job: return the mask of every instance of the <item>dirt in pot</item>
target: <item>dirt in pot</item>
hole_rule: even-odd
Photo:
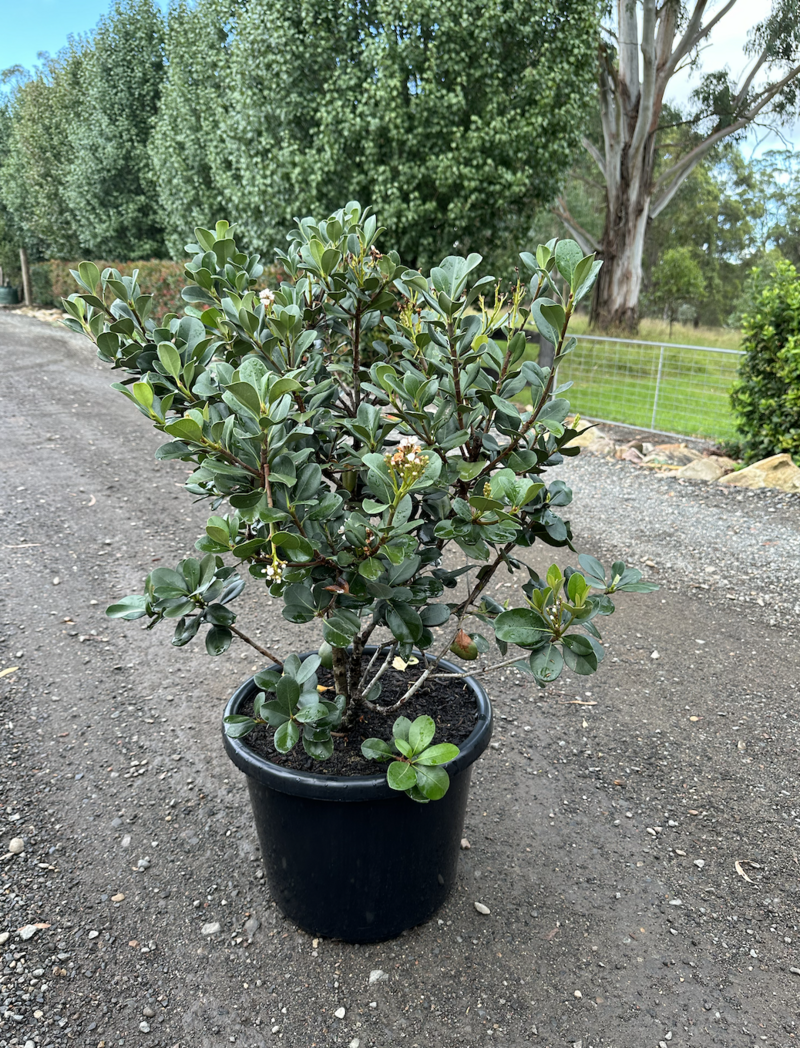
[[[314,771],[324,775],[368,775],[380,773],[385,766],[364,758],[361,752],[361,742],[373,736],[389,741],[394,720],[402,715],[412,720],[423,714],[431,715],[437,728],[433,743],[448,742],[461,746],[475,728],[477,709],[474,695],[463,679],[447,680],[429,680],[398,710],[388,714],[366,709],[348,734],[334,737],[334,752],[327,761],[310,759],[301,742],[288,754],[280,754],[273,745],[274,730],[260,725],[242,741],[254,751],[272,763],[296,770]],[[404,672],[389,670],[382,678],[383,688],[379,703],[383,706],[391,706],[402,696],[424,667],[417,665]],[[330,671],[320,668],[317,673],[319,685],[333,688],[333,676]],[[252,716],[253,703],[243,704],[239,713]]]

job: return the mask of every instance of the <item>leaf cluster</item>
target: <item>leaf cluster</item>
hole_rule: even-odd
[[[367,739],[361,745],[363,756],[382,762],[390,761],[387,770],[387,783],[391,789],[404,792],[412,799],[420,803],[441,799],[449,789],[449,777],[443,765],[457,757],[460,751],[455,745],[448,743],[431,745],[435,732],[435,725],[431,716],[423,715],[412,721],[401,715],[394,723],[390,743],[374,737]]]

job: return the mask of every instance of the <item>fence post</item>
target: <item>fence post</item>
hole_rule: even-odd
[[[24,298],[24,302],[26,306],[32,306],[31,287],[31,281],[29,263],[26,248],[20,247],[20,264],[22,277]]]
[[[655,429],[656,417],[662,372],[664,352],[664,347],[662,344],[660,351],[654,399],[651,421],[651,429]]]

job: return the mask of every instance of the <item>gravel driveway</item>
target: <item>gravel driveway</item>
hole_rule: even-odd
[[[496,741],[475,770],[457,890],[434,921],[387,944],[357,947],[308,937],[283,920],[265,890],[243,782],[221,750],[219,720],[223,699],[255,667],[249,650],[210,660],[198,648],[172,649],[167,633],[104,619],[105,604],[138,588],[146,571],[186,554],[206,514],[180,490],[183,463],[146,463],[159,438],[120,396],[87,343],[32,319],[0,314],[2,373],[0,664],[2,702],[0,872],[0,1048],[148,1046],[152,1048],[258,1048],[263,1045],[449,1048],[479,1045],[623,1048],[796,1046],[800,985],[798,727],[799,497],[707,487],[584,455],[567,470],[577,498],[571,516],[579,547],[634,561],[664,586],[660,593],[624,599],[605,632],[609,656],[595,679],[567,677],[545,693],[514,673],[494,682]],[[298,642],[276,606],[249,620],[270,648]],[[23,853],[3,856],[12,837],[24,839]]]

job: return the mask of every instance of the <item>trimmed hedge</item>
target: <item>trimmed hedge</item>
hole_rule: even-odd
[[[168,260],[114,261],[97,260],[96,264],[101,271],[109,267],[117,269],[124,275],[130,275],[134,269],[139,269],[139,283],[143,290],[154,295],[155,302],[154,313],[158,316],[168,312],[177,312],[186,306],[181,297],[181,290],[185,283],[184,263]],[[31,269],[32,296],[35,303],[44,306],[60,306],[60,300],[77,291],[78,287],[69,270],[78,268],[78,261],[51,260],[33,265]]]
[[[186,275],[183,262],[154,259],[122,262],[99,260],[94,261],[102,273],[105,268],[115,268],[123,275],[130,275],[134,269],[139,269],[139,284],[143,292],[154,295],[154,316],[161,316],[169,312],[181,312],[187,305],[181,297],[181,290],[186,284]],[[59,307],[62,299],[79,290],[69,270],[77,270],[79,262],[75,261],[49,260],[31,266],[32,299],[36,305]],[[285,276],[281,268],[275,265],[265,265],[262,285],[275,287]]]

